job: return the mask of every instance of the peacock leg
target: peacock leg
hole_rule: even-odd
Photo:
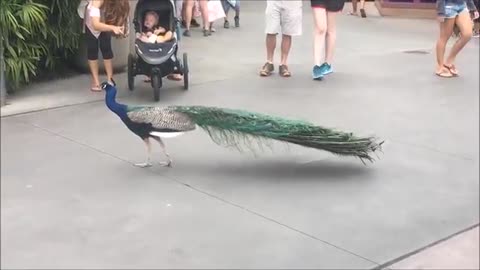
[[[172,167],[172,158],[171,160],[170,156],[166,150],[165,144],[163,142],[160,137],[155,137],[155,136],[151,138],[153,138],[159,143],[161,147],[163,152],[167,158],[167,161],[165,162],[159,162],[160,165],[168,167]]]
[[[151,157],[151,146],[149,138],[148,137],[144,139],[143,140],[147,148],[147,152],[146,161],[143,163],[139,163],[135,164],[135,166],[143,168],[149,167],[153,166],[152,165],[150,161]]]

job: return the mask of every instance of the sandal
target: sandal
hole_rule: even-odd
[[[280,76],[285,77],[290,77],[291,75],[291,74],[288,69],[287,65],[280,65],[279,68],[279,72]]]
[[[448,65],[444,64],[443,66],[454,76],[458,76],[458,72],[454,64]]]
[[[266,62],[262,68],[262,70],[260,72],[260,76],[265,77],[270,76],[274,70],[274,67],[272,63]]]
[[[239,16],[235,16],[234,18],[235,26],[236,28],[240,27],[240,21]]]
[[[440,72],[436,72],[436,75],[443,78],[452,78],[454,76],[450,71],[448,68],[446,69],[442,69]]]
[[[167,77],[167,79],[175,81],[181,81],[183,78],[184,77],[180,75],[182,74],[178,74],[174,73],[176,74],[169,74]]]
[[[99,86],[98,85],[91,87],[90,91],[91,90],[93,92],[101,92],[102,90],[103,89]]]
[[[191,27],[198,28],[196,27],[200,27],[200,24],[194,19],[192,19],[191,22]]]
[[[366,18],[367,17],[366,14],[365,10],[362,8],[361,10],[360,8],[360,13],[362,18]]]

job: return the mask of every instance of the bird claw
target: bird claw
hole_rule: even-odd
[[[151,167],[153,165],[150,163],[138,163],[134,165],[141,168],[143,168]]]

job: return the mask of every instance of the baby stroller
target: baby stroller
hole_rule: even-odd
[[[176,15],[176,10],[174,0],[138,0],[134,12],[133,24],[136,33],[143,32],[144,24],[144,18],[147,11],[155,11],[159,16],[159,25],[169,31],[173,32],[173,36],[172,40],[162,43],[145,43],[135,38],[135,54],[129,53],[128,60],[128,87],[130,91],[134,91],[134,79],[136,75],[145,75],[150,77],[155,101],[158,101],[160,97],[160,90],[162,86],[162,78],[174,73],[183,75],[184,90],[188,90],[189,84],[189,74],[187,53],[183,54],[182,62],[177,58],[178,44],[177,34],[179,22]]]

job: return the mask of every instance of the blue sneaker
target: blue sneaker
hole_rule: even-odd
[[[331,65],[325,62],[326,63],[323,63],[320,67],[321,72],[323,76],[327,75],[331,73],[333,73],[333,69],[332,69]]]
[[[315,65],[313,68],[312,75],[314,80],[322,80],[324,76],[322,72],[322,70],[321,66]]]

